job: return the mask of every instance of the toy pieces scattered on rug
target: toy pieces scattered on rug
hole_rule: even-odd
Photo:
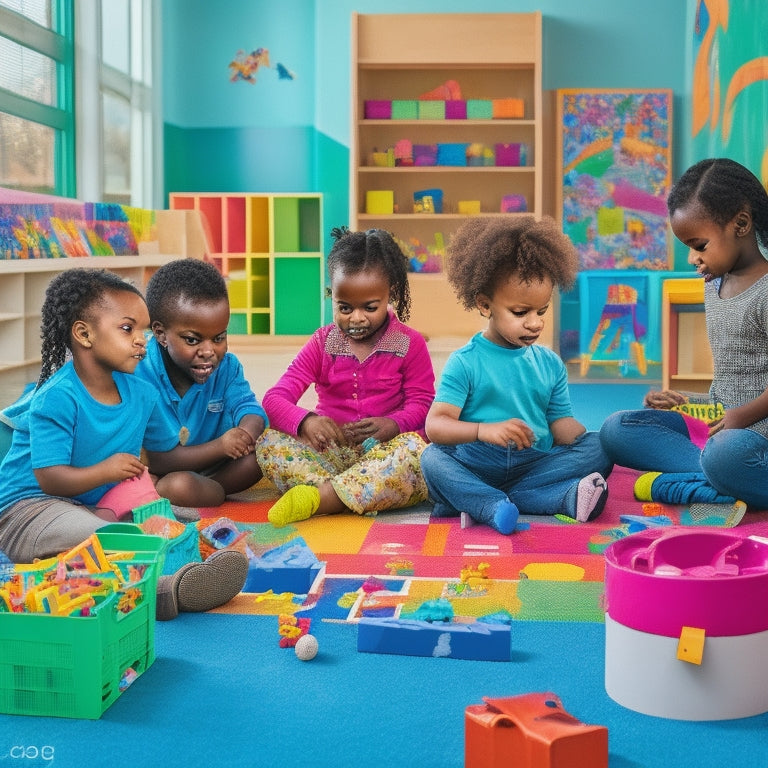
[[[280,635],[279,644],[280,648],[286,648],[295,647],[300,638],[308,635],[310,630],[311,622],[311,618],[298,618],[289,614],[280,614],[278,617],[278,631]]]
[[[695,503],[681,513],[680,520],[681,525],[720,527],[727,528],[736,527],[743,519],[747,509],[746,503],[737,500],[733,505],[723,504]]]

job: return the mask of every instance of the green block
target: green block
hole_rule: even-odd
[[[418,102],[415,100],[392,100],[392,120],[414,120],[418,119]]]
[[[492,119],[493,115],[493,105],[492,100],[482,99],[471,99],[467,101],[467,119]]]
[[[420,100],[418,103],[418,118],[424,120],[440,120],[445,119],[445,101],[437,100]]]

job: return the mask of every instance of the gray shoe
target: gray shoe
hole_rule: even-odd
[[[157,593],[156,618],[162,622],[176,618],[179,612],[204,612],[224,605],[241,592],[248,574],[249,561],[246,555],[241,552],[233,550],[221,550],[215,552],[202,562],[188,563],[171,575],[163,576],[159,579]]]
[[[171,510],[176,519],[177,520],[184,523],[197,522],[201,519],[200,511],[196,508],[171,505]]]

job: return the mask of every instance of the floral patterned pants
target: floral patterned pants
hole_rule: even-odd
[[[256,442],[255,454],[263,473],[282,493],[297,485],[311,485],[316,487],[329,480],[340,500],[350,509],[359,514],[375,515],[379,511],[412,506],[427,500],[428,492],[420,470],[420,456],[427,443],[415,432],[403,433],[384,443],[378,443],[366,451],[360,446],[342,446],[319,452],[296,437],[268,428]]]

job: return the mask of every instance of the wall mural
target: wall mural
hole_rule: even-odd
[[[768,183],[768,37],[768,4],[763,0],[696,0],[693,40],[692,129],[694,160],[721,156],[728,157],[743,164],[760,177],[764,184]]]

